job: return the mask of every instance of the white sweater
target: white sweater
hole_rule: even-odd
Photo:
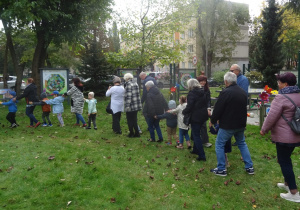
[[[186,130],[190,129],[189,128],[189,126],[188,126],[183,123],[184,114],[183,116],[182,112],[186,107],[187,103],[182,104],[178,105],[176,109],[170,110],[170,113],[177,113],[177,116],[178,128]]]

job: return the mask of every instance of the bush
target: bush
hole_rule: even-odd
[[[222,84],[224,83],[224,77],[225,73],[229,71],[230,70],[224,70],[220,71],[217,71],[213,73],[213,75],[214,81],[215,81]]]

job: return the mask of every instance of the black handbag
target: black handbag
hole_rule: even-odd
[[[107,106],[106,108],[106,112],[109,114],[113,114],[113,112],[111,108],[111,101],[110,101]]]

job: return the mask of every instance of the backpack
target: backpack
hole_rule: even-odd
[[[294,102],[294,101],[284,94],[281,94],[284,96],[292,102],[292,103],[295,107],[295,112],[293,117],[291,121],[288,121],[287,119],[283,114],[281,115],[283,118],[288,124],[295,133],[299,135],[300,133],[300,107],[297,106]]]

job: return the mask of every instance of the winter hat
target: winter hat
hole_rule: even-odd
[[[59,95],[59,92],[57,91],[52,91],[54,92],[50,95]]]
[[[14,91],[10,91],[9,94],[15,97],[16,96],[16,92]]]
[[[176,107],[176,102],[174,100],[170,100],[168,104],[169,109],[175,109]]]
[[[42,99],[47,98],[47,94],[44,92],[40,94],[40,98]]]

